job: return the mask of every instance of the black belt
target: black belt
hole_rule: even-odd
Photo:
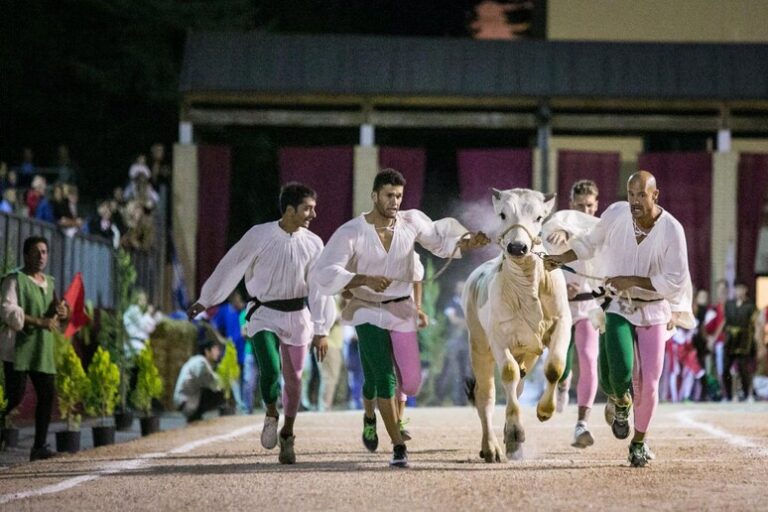
[[[586,292],[584,293],[580,293],[574,296],[573,298],[569,299],[569,302],[579,302],[593,300],[597,297],[591,292]]]
[[[383,301],[382,300],[381,304],[385,304],[394,303],[405,301],[411,298],[411,296],[402,296],[404,297],[400,297]]]
[[[250,318],[257,309],[262,306],[272,309],[284,312],[291,312],[303,310],[307,305],[307,297],[301,297],[301,298],[277,300],[262,302],[255,298],[250,298],[249,301],[253,301],[253,304],[246,315],[246,321],[250,321]]]

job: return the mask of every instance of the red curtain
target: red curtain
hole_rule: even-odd
[[[639,168],[650,172],[655,175],[660,192],[659,204],[675,217],[683,226],[686,236],[691,277],[695,287],[711,288],[710,249],[711,232],[712,158],[711,154],[706,152],[669,152],[667,153],[646,153],[639,156]]]
[[[227,251],[227,240],[229,220],[230,204],[231,172],[231,149],[227,146],[214,146],[200,145],[198,149],[198,173],[199,179],[198,202],[198,226],[196,250],[196,281],[198,295],[202,285],[214,270],[217,264]]]
[[[558,209],[569,209],[570,191],[572,186],[577,180],[590,179],[597,184],[599,191],[599,208],[597,214],[601,214],[608,206],[617,200],[618,184],[621,162],[619,152],[603,152],[559,150],[557,158],[558,182]]]
[[[755,264],[759,232],[763,217],[763,208],[768,190],[768,154],[751,154],[745,153],[740,155],[738,173],[738,195],[737,199],[738,211],[738,220],[737,279],[753,288],[755,276]]]
[[[425,174],[426,153],[424,149],[414,148],[381,147],[379,151],[379,166],[381,169],[388,168],[392,168],[402,173],[405,178],[407,183],[401,209],[420,209],[423,195]]]
[[[353,147],[286,147],[279,150],[280,182],[298,181],[316,190],[318,195],[317,206],[317,218],[310,224],[310,230],[314,232],[326,242],[336,229],[351,218],[353,197]]]
[[[531,149],[479,149],[477,150],[462,150],[457,153],[460,196],[462,201],[472,201],[487,200],[490,205],[490,188],[502,189],[517,188],[530,188],[532,184],[533,153]]]

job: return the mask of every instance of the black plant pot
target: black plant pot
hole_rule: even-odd
[[[236,407],[232,405],[228,404],[223,404],[225,405],[220,405],[218,409],[219,411],[220,416],[228,416],[235,415],[236,413]]]
[[[93,443],[94,447],[104,446],[111,445],[115,443],[115,426],[93,426],[92,429],[93,439]]]
[[[160,431],[160,417],[158,416],[140,417],[141,436],[146,436]]]
[[[134,416],[132,411],[129,410],[124,412],[114,412],[115,426],[116,430],[121,431],[130,431],[132,428]]]
[[[15,448],[18,444],[19,434],[19,430],[15,428],[3,428],[0,433],[1,439],[0,446],[7,448]]]
[[[57,452],[62,452],[77,453],[80,449],[81,431],[62,431],[60,432],[56,432],[56,446]]]

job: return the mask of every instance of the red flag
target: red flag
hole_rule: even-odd
[[[65,293],[63,298],[67,303],[70,309],[70,315],[68,324],[63,335],[68,338],[74,335],[82,326],[87,325],[90,320],[85,311],[85,293],[81,273],[77,272]]]

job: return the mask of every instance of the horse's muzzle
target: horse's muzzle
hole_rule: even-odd
[[[528,251],[528,247],[525,243],[519,242],[511,242],[507,244],[507,251],[509,255],[516,257],[520,257],[526,255]]]

